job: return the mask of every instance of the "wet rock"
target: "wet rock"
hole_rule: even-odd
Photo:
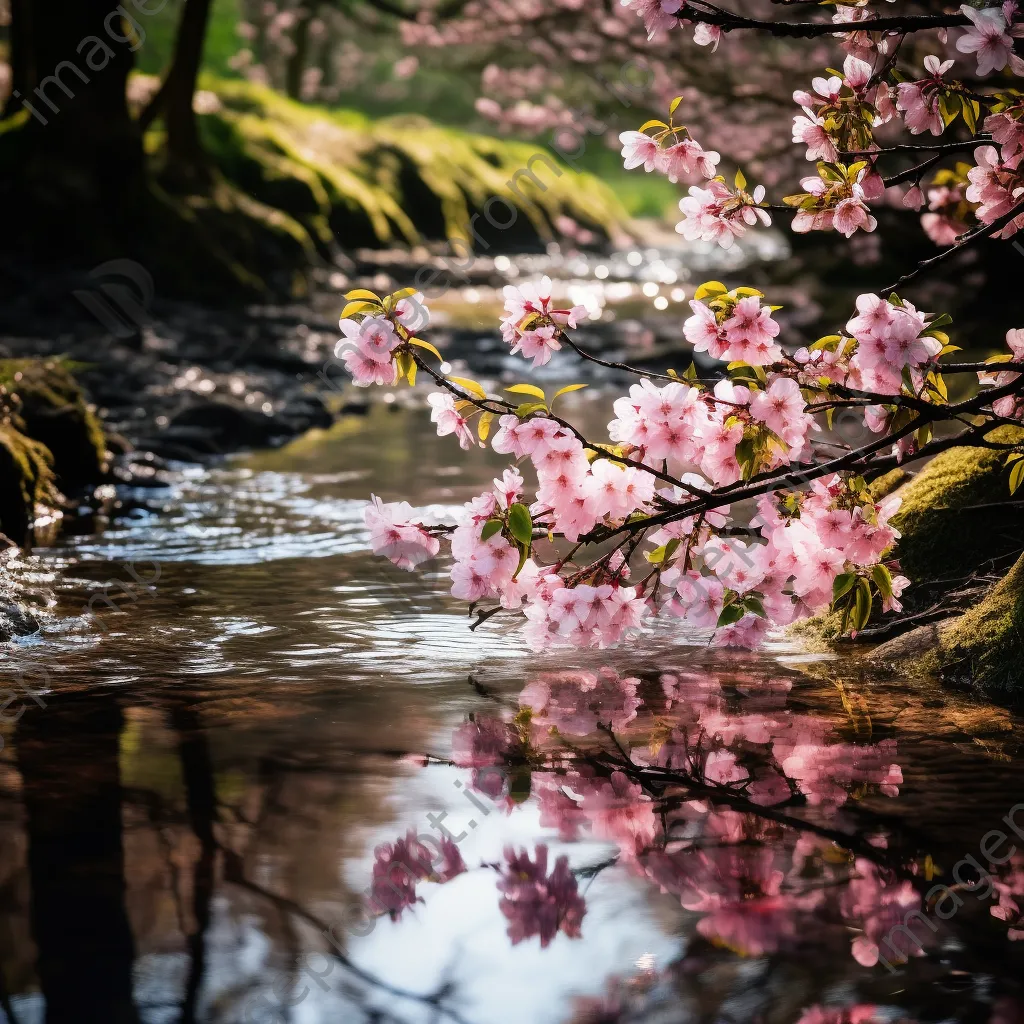
[[[983,567],[1002,567],[1024,547],[1024,522],[1017,508],[1009,504],[1008,471],[1003,451],[958,446],[933,458],[918,475],[896,491],[903,503],[891,522],[902,534],[895,550],[903,571],[915,584],[968,576]],[[1014,442],[1024,437],[1024,432],[1015,427],[1000,427],[987,436],[995,441]]]
[[[189,404],[174,415],[160,440],[163,450],[168,445],[189,448],[200,454],[212,454],[241,449],[268,446],[278,439],[294,432],[284,419],[252,410],[242,403],[220,398],[203,398],[197,396],[190,398]]]
[[[0,596],[0,642],[10,641],[13,637],[29,635],[39,631],[39,624],[31,611],[15,602]]]
[[[314,428],[326,429],[332,425],[334,418],[321,398],[314,394],[303,394],[290,397],[278,415],[292,427],[294,433],[301,433]]]

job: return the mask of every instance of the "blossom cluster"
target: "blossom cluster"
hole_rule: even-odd
[[[439,554],[441,536],[450,541],[452,594],[472,606],[485,602],[524,614],[526,642],[538,649],[552,646],[605,647],[621,642],[664,612],[712,633],[716,645],[756,647],[768,630],[835,607],[854,630],[863,628],[877,594],[883,611],[898,610],[906,578],[892,573],[885,560],[899,534],[890,524],[899,499],[873,500],[860,477],[846,473],[820,477],[801,490],[776,489],[760,498],[746,539],[729,535],[730,505],[721,501],[697,515],[673,511],[763,473],[812,462],[812,435],[821,427],[810,408],[834,383],[881,400],[861,407],[870,430],[890,429],[908,386],[915,396],[941,392],[936,363],[948,340],[937,328],[942,322],[894,296],[861,295],[845,333],[787,357],[778,342],[780,326],[761,292],[709,282],[698,289],[682,331],[695,350],[729,363],[729,375],[712,385],[681,376],[659,383],[643,378],[614,402],[606,444],[593,444],[553,412],[544,391],[527,384],[508,389],[533,399],[517,406],[494,397],[473,381],[453,377],[449,389],[429,396],[438,435],[455,435],[463,447],[485,444],[517,461],[488,489],[455,511],[451,521],[425,526],[407,504],[387,505],[374,498],[365,515],[373,549],[407,569]],[[573,311],[552,308],[549,281],[532,290],[507,289],[507,329],[528,333],[528,317],[546,317],[561,333],[570,328]],[[575,553],[606,537],[620,536],[619,543],[589,563]],[[644,554],[645,570],[634,579],[633,554]],[[904,438],[895,449],[900,456],[917,440]]]
[[[560,337],[564,328],[574,328],[587,312],[586,307],[578,305],[565,309],[554,308],[552,301],[552,281],[545,275],[537,284],[527,282],[518,288],[506,286],[504,290],[505,304],[501,327],[502,339],[511,345],[511,354],[520,353],[536,367],[550,362],[551,354],[561,348]]]

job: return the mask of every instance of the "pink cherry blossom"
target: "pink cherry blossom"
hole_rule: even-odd
[[[369,530],[371,547],[374,553],[387,557],[398,567],[410,570],[438,554],[440,544],[437,538],[429,534],[413,521],[413,508],[406,502],[386,504],[374,495],[364,513],[364,519]]]
[[[426,880],[440,882],[449,881],[466,870],[461,854],[454,842],[446,837],[440,840],[428,835],[417,836],[412,829],[393,844],[385,843],[377,846],[374,852],[373,881],[370,892],[370,908],[382,907],[394,920],[403,910],[417,902],[416,882]]]
[[[911,134],[920,134],[927,131],[936,136],[941,135],[945,128],[939,104],[942,93],[942,76],[955,64],[952,60],[940,62],[938,58],[930,55],[925,58],[924,65],[931,77],[915,82],[902,82],[897,87],[898,93],[897,108],[904,113],[905,122]]]
[[[970,184],[966,191],[966,199],[980,204],[976,215],[983,223],[990,224],[1018,206],[1024,198],[1024,185],[1016,167],[1002,162],[999,151],[994,146],[982,146],[975,153],[976,165],[967,173]],[[999,238],[1008,238],[1024,226],[1024,212],[995,235]],[[1011,163],[1018,164],[1019,154]]]
[[[838,158],[838,151],[824,127],[825,120],[807,107],[804,107],[804,114],[795,116],[793,121],[792,142],[807,145],[806,158],[811,161],[822,160],[833,162]]]
[[[1024,398],[1017,395],[1009,395],[996,400],[992,405],[993,410],[997,415],[1017,419],[1024,418]],[[1011,383],[1018,378],[1019,374],[1012,371],[998,371],[998,363],[994,363],[994,371],[981,371],[978,375],[980,384],[999,387]],[[1013,329],[1007,332],[1006,341],[1014,362],[1024,363],[1024,329]]]
[[[1003,69],[1009,61],[1013,45],[1013,38],[1009,32],[1005,16],[1000,7],[977,9],[963,3],[960,10],[974,25],[957,40],[956,47],[963,54],[976,54],[978,75],[983,76]]]
[[[703,179],[714,178],[720,156],[717,152],[704,150],[694,139],[687,138],[659,151],[656,161],[656,168],[666,174],[670,181],[676,182],[682,178],[691,178],[697,174]]]
[[[661,151],[658,142],[650,136],[640,132],[632,131],[626,131],[619,135],[619,140],[622,145],[622,153],[625,169],[629,170],[642,165],[647,172],[654,170],[662,159]]]
[[[459,441],[460,447],[466,450],[474,446],[475,441],[473,432],[466,419],[456,410],[454,397],[448,392],[430,394],[427,399],[432,409],[431,416],[431,421],[437,425],[437,436],[445,436],[454,433]]]
[[[759,222],[766,226],[771,224],[770,214],[758,205],[764,200],[765,188],[759,185],[752,194],[730,189],[721,178],[715,178],[708,182],[706,187],[690,186],[688,195],[679,201],[679,207],[685,218],[675,227],[687,240],[713,241],[727,249],[752,226]]]

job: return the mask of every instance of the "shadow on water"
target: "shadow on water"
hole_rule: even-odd
[[[893,680],[863,678],[856,664],[807,659],[779,642],[756,655],[707,650],[702,637],[657,630],[615,652],[533,654],[500,616],[470,635],[463,607],[446,596],[441,567],[418,577],[390,571],[367,553],[360,504],[370,491],[446,510],[486,487],[502,462],[482,452],[462,461],[418,411],[371,411],[318,438],[185,480],[155,509],[27,559],[23,571],[51,577],[59,613],[46,620],[42,639],[23,640],[0,671],[7,711],[0,774],[0,1008],[16,1024],[458,1022],[468,1024],[735,1021],[824,1024],[906,1021],[1019,1022],[1024,893],[1024,808],[1005,823],[1020,797],[1021,723],[1013,714]],[[133,564],[150,585],[84,616],[89,598],[125,572]],[[998,848],[983,836],[996,829],[1008,837]]]

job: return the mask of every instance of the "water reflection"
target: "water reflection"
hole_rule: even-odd
[[[437,572],[423,577],[392,573],[368,555],[359,502],[371,490],[444,509],[468,500],[495,472],[484,452],[449,472],[450,450],[425,430],[425,414],[401,410],[348,419],[336,433],[183,482],[152,511],[24,561],[25,574],[54,578],[57,602],[43,635],[8,652],[0,690],[30,679],[43,704],[22,698],[6,706],[0,774],[0,1009],[17,1024],[116,1022],[463,1022],[467,1024],[752,1021],[810,1024],[947,1021],[1018,1022],[1024,846],[1005,817],[1018,800],[1020,723],[1014,716],[940,693],[860,678],[857,666],[795,659],[784,645],[760,656],[705,650],[698,635],[654,632],[627,649],[596,656],[534,655],[495,619],[473,634]],[[153,590],[116,610],[98,609],[102,630],[80,612],[89,595],[134,560],[160,564]]]

